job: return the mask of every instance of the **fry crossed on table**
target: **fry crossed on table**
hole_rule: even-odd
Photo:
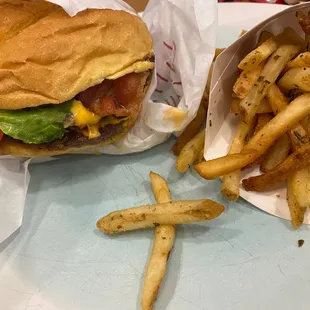
[[[107,234],[113,234],[138,229],[155,227],[155,237],[151,256],[146,271],[141,303],[143,310],[147,310],[152,309],[155,300],[157,296],[160,285],[165,273],[167,261],[169,257],[170,252],[174,245],[176,230],[175,225],[180,224],[189,224],[195,222],[200,222],[213,219],[217,217],[224,211],[224,207],[220,204],[211,200],[199,200],[175,201],[171,199],[170,191],[166,180],[156,173],[150,172],[150,178],[153,191],[157,204],[131,208],[113,212],[105,216],[97,221],[97,227]]]

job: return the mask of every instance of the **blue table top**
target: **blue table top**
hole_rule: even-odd
[[[220,180],[204,181],[192,170],[183,176],[174,171],[175,157],[168,151],[173,143],[172,139],[149,151],[140,154],[121,156],[70,156],[60,160],[31,166],[30,171],[32,175],[22,228],[0,247],[0,309],[11,310],[60,310],[139,309],[144,272],[152,244],[154,230],[143,230],[112,236],[106,236],[95,228],[95,224],[100,217],[114,210],[154,202],[148,176],[150,170],[159,173],[167,179],[174,199],[194,199],[207,198],[215,200],[225,205],[226,210],[218,219],[209,222],[178,227],[176,243],[168,263],[168,271],[164,280],[155,309],[206,309],[210,310],[229,309],[284,309],[290,310],[297,304],[299,309],[309,309],[310,269],[310,229],[307,225],[296,231],[292,230],[289,222],[266,214],[242,200],[230,203],[220,195]],[[296,244],[299,239],[305,239],[304,247],[299,248]],[[261,15],[261,19],[273,13],[272,9]],[[228,9],[220,9],[220,16],[227,14]],[[251,27],[249,20],[242,28]],[[232,30],[239,33],[233,23]]]

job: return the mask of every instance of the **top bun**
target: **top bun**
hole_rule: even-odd
[[[154,64],[150,59],[153,55],[151,36],[146,26],[140,18],[124,11],[89,9],[79,13],[72,18],[59,6],[39,0],[24,0],[8,1],[0,0],[0,109],[19,109],[38,106],[45,104],[58,104],[68,100],[88,88],[99,84],[105,79],[115,79],[131,72],[142,72],[153,68]]]

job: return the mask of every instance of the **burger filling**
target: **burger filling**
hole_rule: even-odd
[[[138,98],[143,95],[143,87],[150,73],[131,73],[113,81],[107,80],[96,86],[90,88],[79,94],[71,100],[61,104],[53,105],[49,104],[34,108],[28,108],[20,110],[0,110],[0,140],[5,135],[28,144],[43,144],[49,148],[55,149],[67,146],[79,146],[87,144],[95,144],[99,142],[110,138],[124,131],[124,128],[128,126],[128,120],[132,112],[139,111],[141,102],[143,98]]]

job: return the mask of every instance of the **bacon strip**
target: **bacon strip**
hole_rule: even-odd
[[[85,107],[94,113],[103,117],[110,115],[114,115],[118,117],[127,116],[131,115],[132,110],[136,110],[135,104],[139,101],[138,98],[140,94],[141,80],[145,75],[145,73],[131,73],[113,81],[107,80],[96,86],[90,88],[81,93],[76,98],[81,101]]]

